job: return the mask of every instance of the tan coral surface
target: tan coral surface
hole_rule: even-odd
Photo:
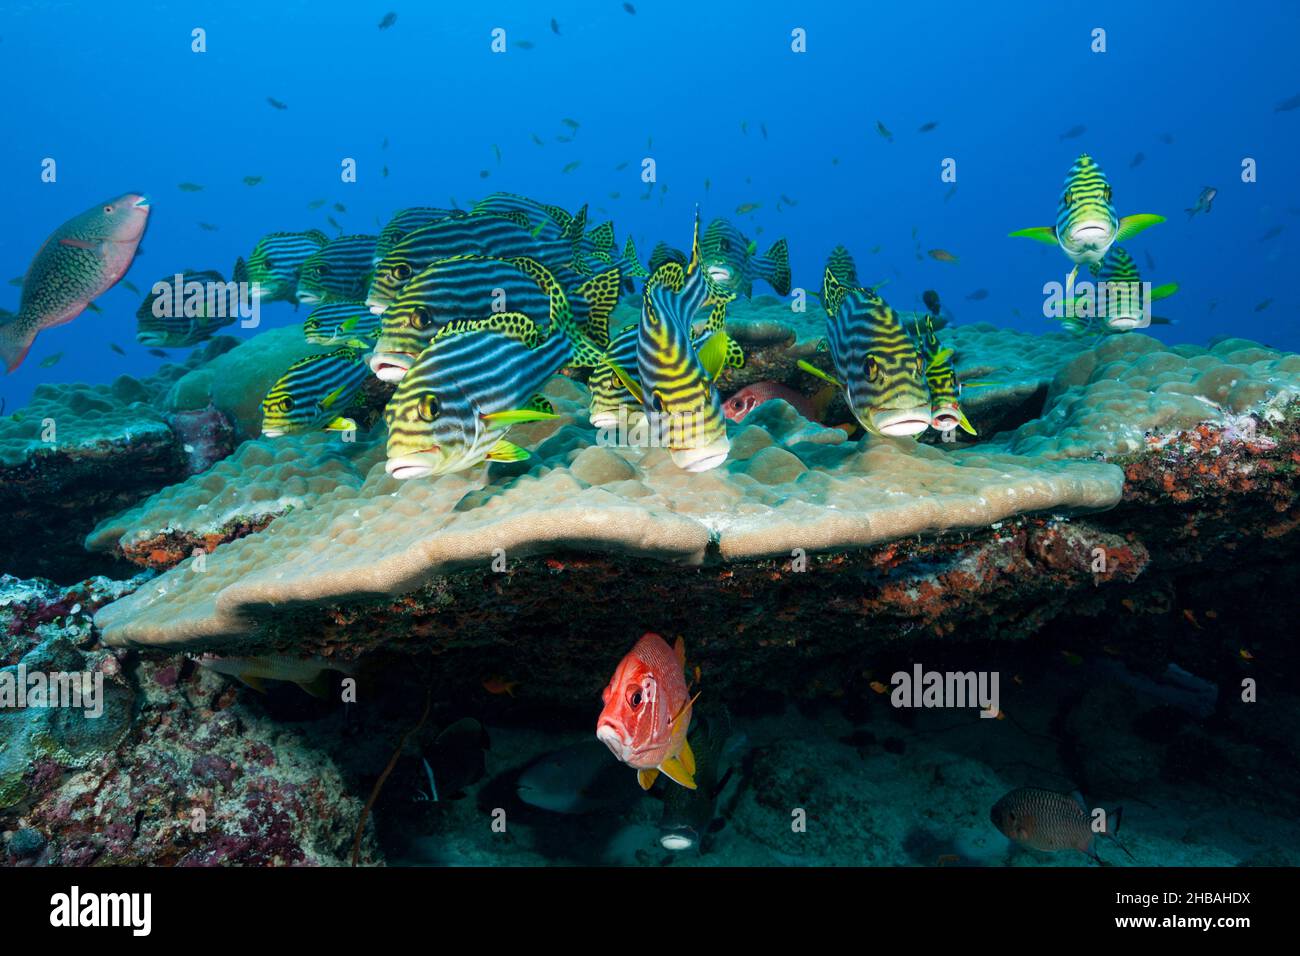
[[[1103,509],[1119,501],[1123,479],[1120,468],[1102,463],[1044,463],[972,449],[947,452],[893,439],[845,442],[842,434],[807,423],[784,403],[773,403],[733,430],[733,453],[726,466],[700,475],[680,471],[662,448],[603,447],[585,419],[586,390],[570,380],[556,377],[546,389],[562,419],[515,429],[511,438],[536,449],[533,459],[520,465],[493,466],[485,486],[483,469],[426,480],[394,482],[377,463],[359,489],[341,485],[322,495],[310,509],[292,511],[259,533],[219,547],[198,573],[188,561],[151,582],[132,596],[100,611],[96,620],[109,644],[194,644],[251,632],[250,612],[302,602],[314,604],[368,595],[398,595],[450,570],[566,547],[640,555],[668,562],[700,564],[713,548],[723,560],[789,555],[793,549],[861,547],[907,535],[985,525],[1024,511]]]

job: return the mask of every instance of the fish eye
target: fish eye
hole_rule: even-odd
[[[1111,186],[1107,184],[1104,190],[1104,199],[1107,203],[1111,202],[1112,195],[1112,191]]]
[[[440,412],[440,404],[436,396],[431,393],[428,393],[421,397],[416,407],[417,415],[423,420],[431,423],[437,418]]]
[[[292,397],[286,396],[279,402],[279,409],[281,412],[288,413],[293,411],[295,407],[295,403]]]
[[[880,371],[879,364],[872,356],[868,356],[865,365],[865,370],[869,380],[874,381],[879,377]]]
[[[330,270],[326,263],[320,263],[316,269],[317,275],[322,276],[327,276]]]
[[[107,205],[103,208],[105,213],[113,213],[113,205]]]
[[[643,701],[643,696],[640,688],[638,687],[631,691],[628,697],[628,704],[634,709],[638,709],[641,705]]]
[[[406,263],[398,263],[393,269],[393,274],[396,279],[400,281],[404,281],[410,277],[411,273],[411,267]]]
[[[429,308],[421,305],[414,308],[410,320],[411,324],[415,329],[421,331],[426,330],[433,325],[433,317]]]
[[[1073,194],[1070,192],[1066,192],[1063,198],[1063,201],[1066,206],[1069,206],[1073,204],[1074,200]]]

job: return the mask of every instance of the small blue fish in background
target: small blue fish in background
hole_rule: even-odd
[[[1187,208],[1188,218],[1190,219],[1199,213],[1210,213],[1213,201],[1217,195],[1217,189],[1210,186],[1205,186],[1201,191],[1193,207]]]
[[[378,25],[379,30],[386,30],[392,27],[397,21],[397,13],[390,11],[382,18]]]

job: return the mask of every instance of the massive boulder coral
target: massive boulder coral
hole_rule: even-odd
[[[323,431],[245,442],[230,456],[209,470],[164,489],[133,508],[104,520],[85,540],[89,550],[111,552],[140,565],[157,569],[169,568],[198,550],[209,552],[222,543],[260,530],[287,511],[310,508],[322,497],[338,487],[357,488],[372,465],[383,459],[382,429],[376,434],[356,436]]]
[[[842,661],[901,634],[1000,639],[1030,636],[1051,621],[1105,614],[1119,631],[1164,612],[1187,575],[1209,573],[1244,540],[1266,562],[1290,561],[1295,549],[1298,358],[1240,340],[1172,348],[1141,334],[1110,337],[1094,347],[1058,334],[1036,336],[976,326],[942,330],[961,371],[993,384],[980,436],[969,444],[861,438],[807,420],[784,401],[767,402],[730,430],[732,453],[722,468],[702,474],[681,473],[661,448],[623,446],[587,425],[585,386],[559,376],[546,389],[561,418],[517,427],[510,437],[535,451],[531,460],[405,483],[387,478],[377,431],[340,458],[324,436],[299,439],[302,457],[274,452],[290,446],[252,442],[234,459],[102,525],[90,541],[162,569],[196,543],[212,553],[180,564],[95,616],[106,643],[117,646],[338,654],[345,659],[380,649],[432,648],[440,656],[439,681],[479,680],[486,659],[540,675],[557,700],[601,679],[590,665],[642,629],[690,631],[699,660],[722,669],[738,640],[755,652],[722,680],[788,682],[779,648],[798,645],[810,686],[834,687]],[[552,633],[566,649],[557,657],[552,642],[518,638]],[[310,477],[319,467],[329,488]]]
[[[975,448],[949,452],[890,439],[845,442],[841,432],[823,429],[827,441],[808,440],[808,424],[783,405],[769,406],[734,431],[731,458],[717,471],[697,475],[677,470],[664,449],[602,445],[585,419],[586,389],[560,377],[547,390],[563,419],[519,429],[518,436],[536,442],[536,456],[524,465],[492,467],[486,486],[480,470],[422,481],[396,482],[377,463],[359,488],[337,487],[308,509],[283,516],[259,534],[228,543],[207,557],[201,574],[183,564],[97,618],[109,644],[191,644],[249,634],[257,611],[289,604],[320,604],[352,597],[403,594],[455,569],[488,566],[500,554],[514,559],[546,551],[573,550],[637,556],[678,565],[698,565],[708,560],[739,561],[834,549],[860,548],[911,535],[984,526],[1026,511],[1067,512],[1110,508],[1121,498],[1122,474],[1115,466],[1091,463],[1037,463]]]

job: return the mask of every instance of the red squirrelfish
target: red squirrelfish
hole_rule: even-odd
[[[618,759],[638,771],[638,781],[643,789],[649,789],[660,771],[682,786],[694,789],[695,760],[686,738],[690,722],[693,699],[689,697],[684,673],[685,661],[684,643],[680,637],[673,649],[657,634],[647,632],[621,661],[603,694],[604,706],[597,723],[596,735]]]
[[[735,422],[741,422],[758,406],[770,400],[782,399],[791,405],[809,421],[821,421],[826,409],[834,395],[834,389],[829,387],[813,396],[809,396],[776,382],[764,381],[746,386],[735,393],[723,403],[723,411],[726,418]]]
[[[24,279],[19,312],[13,319],[0,326],[0,359],[10,373],[23,362],[38,332],[72,321],[95,299],[125,275],[135,255],[146,226],[150,204],[141,194],[128,193],[91,208],[58,227],[39,249]]]

